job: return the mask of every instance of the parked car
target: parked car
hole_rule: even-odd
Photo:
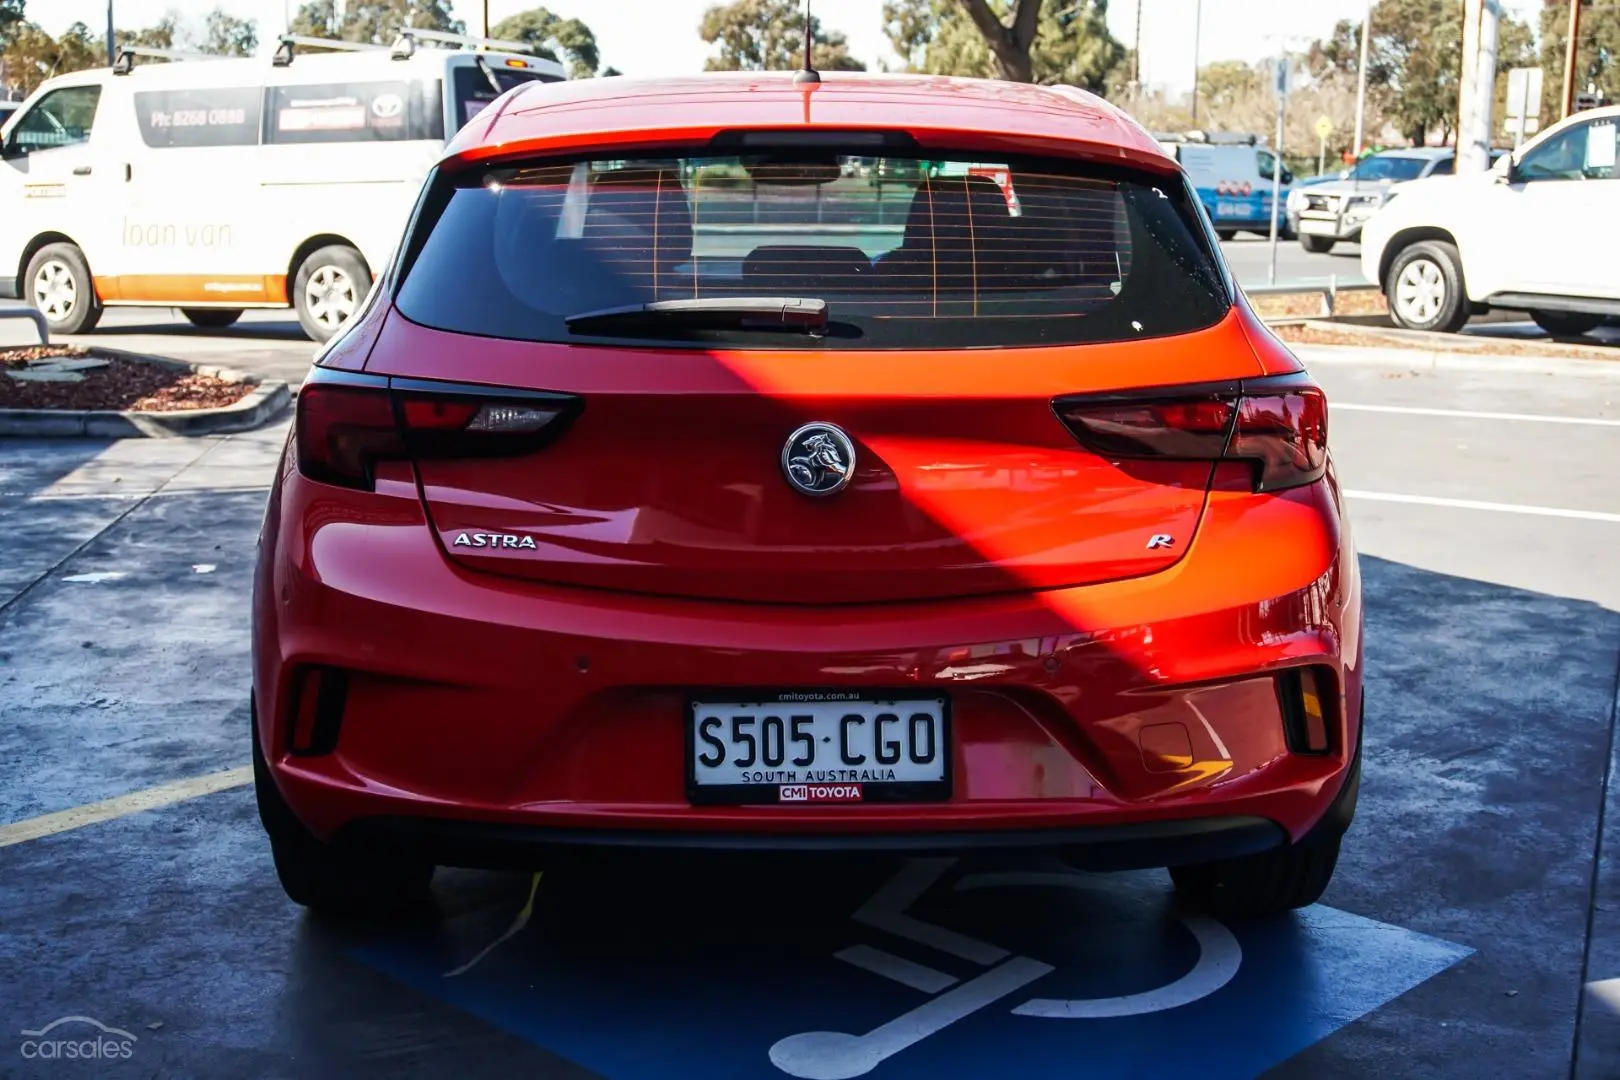
[[[506,88],[522,82],[566,79],[561,63],[536,55],[436,46],[478,43],[483,40],[411,29],[392,49],[319,39],[285,38],[278,56],[137,63],[139,55],[164,51],[128,48],[114,68],[78,71],[45,80],[26,102],[0,143],[0,297],[22,298],[42,310],[54,333],[87,333],[110,305],[175,307],[199,327],[228,327],[248,308],[293,308],[308,337],[324,342],[359,308],[428,171],[452,135]]]
[[[824,73],[811,114],[790,73],[752,73],[534,84],[513,90],[450,143],[364,312],[324,348],[298,394],[296,420],[264,517],[254,588],[252,750],[259,807],[283,888],[299,904],[369,912],[423,897],[436,865],[596,865],[606,851],[878,851],[1043,850],[1091,867],[1165,866],[1188,902],[1225,915],[1275,912],[1315,902],[1329,881],[1358,793],[1364,644],[1357,560],[1329,454],[1325,395],[1236,289],[1186,174],[1122,113],[1081,90],[933,77]],[[709,198],[814,207],[850,157],[872,167],[922,157],[942,166],[910,195],[903,233],[818,224],[727,227],[723,243],[704,242]],[[743,170],[758,183],[715,191],[683,183],[684,165]]]
[[[1183,166],[1221,240],[1232,240],[1240,230],[1270,234],[1273,180],[1280,180],[1282,199],[1286,199],[1295,180],[1292,171],[1282,164],[1278,178],[1273,175],[1278,163],[1273,151],[1258,145],[1256,137],[1197,133],[1194,137],[1162,135],[1156,137],[1163,150]],[[1286,217],[1279,217],[1278,226],[1283,236],[1290,236]]]
[[[1620,312],[1620,173],[1615,172],[1620,105],[1575,113],[1540,133],[1516,152],[1502,156],[1490,172],[1437,178],[1395,187],[1386,206],[1364,226],[1361,259],[1363,274],[1384,288],[1395,323],[1411,329],[1457,331],[1474,315],[1498,308],[1527,311],[1550,334],[1582,334]]]
[[[1364,159],[1327,180],[1308,185],[1309,190],[1294,189],[1286,205],[1292,226],[1306,252],[1327,253],[1339,242],[1358,242],[1364,223],[1387,201],[1392,185],[1434,176],[1452,175],[1455,165],[1455,151],[1451,148],[1421,147],[1380,152]],[[1492,151],[1493,162],[1504,152]]]

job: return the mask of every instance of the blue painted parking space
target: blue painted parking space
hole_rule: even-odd
[[[773,905],[769,888],[750,898],[715,889],[710,900],[652,888],[621,912],[568,917],[546,909],[544,887],[532,921],[512,933],[514,904],[448,918],[430,931],[376,935],[354,946],[354,955],[409,985],[611,1080],[699,1076],[716,1078],[1101,1077],[1191,1074],[1215,1080],[1253,1078],[1470,955],[1466,947],[1320,905],[1282,920],[1232,926],[1176,908],[1160,874],[1086,875],[1051,867],[975,870],[946,859],[917,859],[860,879],[811,888],[784,878]]]

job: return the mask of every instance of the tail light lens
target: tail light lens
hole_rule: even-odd
[[[378,461],[417,458],[513,456],[537,451],[558,434],[580,407],[579,399],[568,395],[375,376],[317,368],[298,393],[296,428],[298,466],[302,475],[326,483],[366,490],[373,488],[373,468]]]
[[[1138,394],[1064,398],[1053,403],[1058,415],[1083,446],[1109,457],[1248,462],[1254,468],[1254,491],[1275,491],[1314,482],[1325,472],[1327,447],[1327,405],[1322,390],[1301,373],[1216,385],[1145,391]]]

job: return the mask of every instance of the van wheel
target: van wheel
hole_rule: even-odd
[[[1332,251],[1336,243],[1335,238],[1306,234],[1300,234],[1299,238],[1301,245],[1306,252],[1317,254],[1324,254]]]
[[[1234,240],[1239,230],[1233,229],[1217,229],[1216,233],[1219,240],[1224,242]]]
[[[1604,320],[1602,316],[1570,312],[1532,311],[1531,315],[1535,324],[1552,337],[1584,335],[1602,324]]]
[[[182,308],[181,312],[188,321],[201,328],[224,328],[233,325],[243,314],[242,309]]]
[[[1404,248],[1396,255],[1384,285],[1392,318],[1397,325],[1406,329],[1452,333],[1460,330],[1468,321],[1470,308],[1465,291],[1460,259],[1455,245],[1442,241],[1423,241]]]
[[[25,275],[25,298],[44,315],[52,333],[75,334],[92,330],[100,319],[103,309],[96,295],[88,266],[80,249],[71,243],[54,243],[41,248],[29,262]]]
[[[359,252],[349,245],[329,245],[318,249],[302,261],[294,277],[292,302],[305,333],[315,342],[324,342],[336,334],[360,308],[372,286],[371,274]]]

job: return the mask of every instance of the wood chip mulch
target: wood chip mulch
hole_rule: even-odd
[[[251,385],[125,359],[102,357],[109,360],[107,367],[85,372],[80,382],[19,381],[0,372],[0,409],[125,410],[168,412],[222,407],[236,403],[255,388]],[[68,346],[35,346],[0,350],[0,369],[22,367],[29,360],[93,355],[88,349]]]

